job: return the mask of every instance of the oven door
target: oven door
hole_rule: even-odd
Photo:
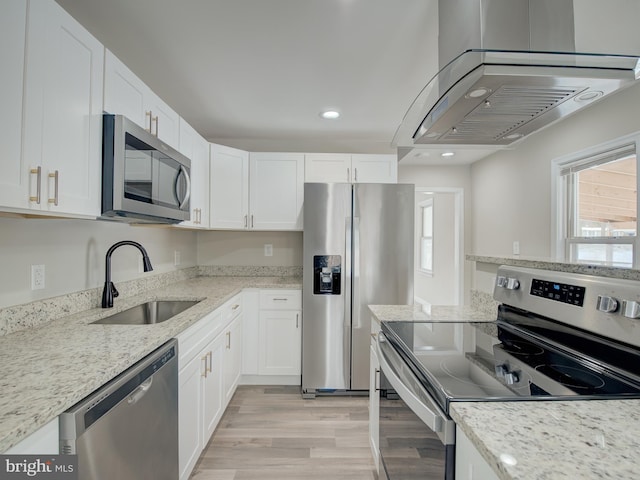
[[[379,436],[379,476],[380,480],[390,480],[435,479],[454,480],[455,454],[455,423],[442,410],[420,384],[416,377],[384,335],[380,333],[378,339],[378,354],[381,372],[381,385],[391,387],[380,391]]]

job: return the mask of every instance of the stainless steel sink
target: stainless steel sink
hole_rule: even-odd
[[[198,301],[168,300],[160,300],[158,301],[151,301],[144,303],[93,322],[91,324],[111,324],[134,325],[156,324],[168,320],[178,314],[200,302]]]

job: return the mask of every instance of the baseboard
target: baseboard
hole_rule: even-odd
[[[240,385],[292,385],[301,386],[301,375],[241,375],[239,382]]]

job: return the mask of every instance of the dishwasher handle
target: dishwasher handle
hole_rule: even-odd
[[[419,381],[411,371],[404,365],[404,361],[389,343],[383,333],[378,333],[377,350],[381,371],[399,396],[404,402],[430,430],[437,434],[445,445],[455,444],[455,424],[440,408],[423,387],[419,385]],[[392,363],[402,366],[400,370],[393,367]]]
[[[154,376],[150,377],[134,390],[132,394],[129,396],[127,401],[129,405],[136,404],[148,391],[150,389],[153,382],[153,377]]]

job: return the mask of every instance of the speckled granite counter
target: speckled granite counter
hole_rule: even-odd
[[[466,260],[481,263],[497,265],[505,265],[548,270],[598,276],[623,279],[640,280],[640,270],[634,269],[612,267],[564,262],[547,258],[543,258],[520,256],[496,256],[478,255],[466,254]]]
[[[457,424],[470,439],[499,477],[504,480],[599,480],[603,479],[632,480],[638,479],[637,453],[640,448],[640,440],[637,434],[640,429],[640,400],[611,400],[605,401],[534,402],[507,402],[453,403],[449,411]]]
[[[401,321],[424,322],[476,322],[486,324],[481,326],[480,330],[489,335],[497,337],[497,328],[493,322],[496,320],[496,313],[492,314],[465,306],[423,305],[370,305],[369,308],[373,315],[373,320],[379,323]]]
[[[124,299],[116,299],[115,308],[107,310],[98,308],[74,314],[37,327],[15,332],[0,338],[0,453],[5,451],[161,345],[218,307],[244,288],[301,288],[301,277],[196,277]],[[161,324],[132,326],[122,325],[89,325],[89,323],[140,303],[156,299],[202,300],[199,304]]]

